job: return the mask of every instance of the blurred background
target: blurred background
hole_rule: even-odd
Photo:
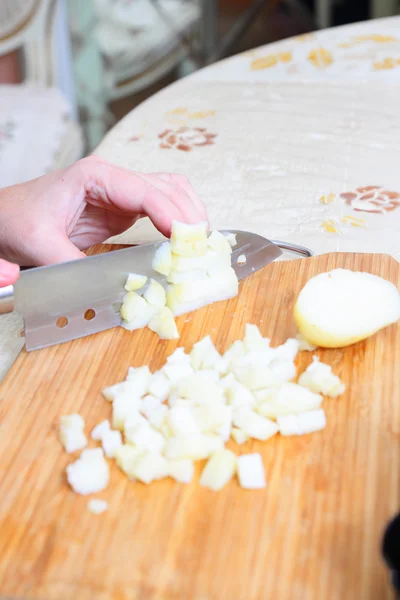
[[[0,0],[0,187],[39,175],[47,171],[70,163],[93,150],[112,126],[142,101],[176,80],[218,60],[267,43],[314,30],[375,18],[399,14],[399,0]]]

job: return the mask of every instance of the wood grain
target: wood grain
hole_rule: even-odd
[[[88,431],[110,413],[110,406],[100,395],[101,388],[124,378],[129,365],[149,364],[156,370],[178,344],[160,341],[148,330],[130,334],[120,328],[32,353],[22,352],[0,389],[0,593],[3,597],[55,600],[267,600],[362,599],[392,598],[388,575],[380,555],[381,536],[388,520],[398,509],[400,498],[400,326],[393,326],[364,342],[346,349],[317,351],[348,386],[344,397],[323,402],[329,422],[325,431],[296,439],[276,437],[266,443],[254,442],[232,447],[238,454],[261,451],[269,485],[264,491],[244,491],[233,481],[219,494],[199,487],[197,480],[187,486],[164,480],[148,486],[130,482],[113,466],[110,487],[99,496],[110,502],[109,511],[98,517],[86,511],[87,498],[74,495],[65,483],[64,468],[74,458],[64,453],[57,439],[56,424],[60,415],[78,411],[86,420]],[[305,281],[317,273],[340,266],[377,273],[400,286],[400,265],[387,256],[338,253],[271,265],[244,281],[238,298],[206,308],[178,319],[181,338],[178,343],[186,348],[209,332],[221,351],[243,334],[245,322],[257,323],[275,346],[296,332],[291,315],[295,298]],[[302,353],[298,364],[303,369],[311,360],[311,353]]]

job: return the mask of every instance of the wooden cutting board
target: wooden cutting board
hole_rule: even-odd
[[[264,443],[254,442],[232,447],[238,454],[261,451],[269,484],[264,491],[244,491],[233,481],[218,494],[200,487],[197,480],[188,486],[165,480],[148,486],[131,482],[113,465],[110,487],[98,496],[109,501],[109,511],[97,517],[86,509],[88,498],[74,495],[65,482],[64,467],[74,459],[64,453],[58,441],[56,424],[61,415],[78,412],[86,419],[87,431],[110,414],[110,406],[100,395],[101,388],[124,379],[129,365],[149,364],[156,370],[178,344],[160,341],[148,330],[131,334],[120,328],[29,354],[22,352],[0,389],[0,594],[5,598],[37,598],[49,600],[309,600],[378,599],[394,597],[380,553],[381,538],[387,521],[399,510],[400,497],[400,325],[390,327],[369,340],[343,350],[321,350],[316,353],[327,362],[348,386],[344,397],[324,401],[328,423],[325,431],[297,438],[276,437]],[[339,267],[368,271],[383,276],[400,286],[400,264],[387,255],[335,254],[272,264],[243,282],[238,298],[206,308],[177,320],[181,334],[180,344],[189,350],[194,342],[209,333],[221,351],[243,335],[245,323],[256,323],[276,346],[295,334],[292,312],[295,298],[306,281],[317,273]],[[311,353],[302,352],[298,362],[301,370],[311,362]]]

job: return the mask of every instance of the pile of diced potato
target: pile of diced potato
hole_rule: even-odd
[[[260,453],[237,455],[224,447],[229,440],[241,445],[250,439],[265,441],[278,434],[286,436],[307,434],[325,428],[326,420],[322,406],[323,396],[336,397],[344,392],[344,386],[328,365],[321,363],[316,357],[295,383],[297,376],[295,362],[300,347],[310,348],[301,339],[289,339],[281,346],[272,349],[269,339],[263,337],[255,325],[247,324],[244,340],[236,340],[223,355],[219,353],[209,336],[195,344],[189,354],[179,347],[170,355],[162,368],[153,374],[147,366],[131,367],[125,380],[103,390],[104,397],[112,406],[111,425],[108,420],[98,423],[90,436],[102,446],[84,450],[78,460],[67,467],[67,478],[72,488],[81,495],[97,492],[108,486],[109,466],[105,456],[112,459],[130,479],[147,483],[168,477],[187,484],[193,479],[195,461],[208,460],[200,476],[200,484],[214,490],[221,490],[236,473],[243,489],[265,488],[266,480]],[[60,437],[67,453],[81,449],[87,445],[83,420],[78,414],[61,418]]]

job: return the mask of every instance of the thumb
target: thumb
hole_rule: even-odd
[[[18,280],[20,271],[19,266],[16,264],[0,259],[0,287],[3,287],[14,284]]]
[[[85,257],[85,254],[78,249],[67,237],[62,234],[58,234],[47,237],[43,237],[35,247],[31,249],[31,261],[37,266],[43,266],[80,259]]]

